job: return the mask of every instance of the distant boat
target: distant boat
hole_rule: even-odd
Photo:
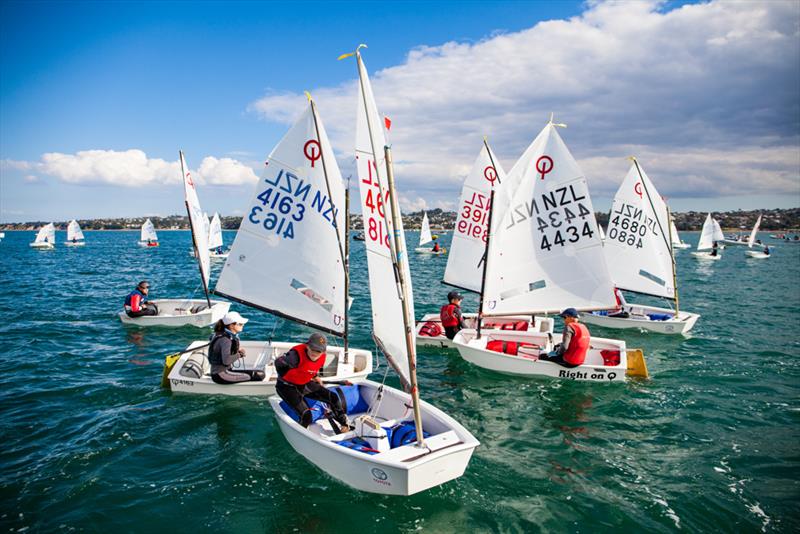
[[[756,259],[768,259],[771,255],[769,247],[765,247],[761,251],[749,250],[745,251],[746,256]],[[751,250],[756,241],[757,233],[760,226],[762,216],[760,214],[748,239],[748,245]]]
[[[34,242],[30,243],[31,247],[43,250],[51,250],[55,248],[55,227],[53,223],[49,223],[40,229],[36,237]]]
[[[139,246],[146,247],[155,247],[159,246],[158,237],[153,224],[149,218],[143,223],[141,229],[141,233],[139,242]]]
[[[85,246],[85,240],[84,235],[77,221],[73,219],[69,224],[67,228],[67,240],[64,244],[67,246]]]
[[[423,212],[423,217],[420,235],[419,246],[415,250],[416,253],[424,254],[439,255],[445,254],[446,250],[442,248],[435,250],[431,247],[425,247],[424,245],[431,242],[434,238],[432,236],[428,217],[426,212]]]
[[[673,218],[671,216],[670,221],[671,240],[673,249],[684,249],[691,248],[691,244],[683,242],[680,237],[676,226]]]
[[[722,233],[719,229],[719,225],[714,221],[709,213],[702,227],[700,239],[697,246],[697,251],[691,252],[692,256],[700,260],[720,260],[722,256],[719,250],[719,246],[715,247],[716,242],[722,238]]]
[[[223,259],[228,257],[228,251],[223,251],[223,238],[221,228],[221,222],[218,213],[215,213],[209,224],[208,246],[211,258]]]

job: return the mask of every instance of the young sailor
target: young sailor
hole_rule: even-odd
[[[445,334],[447,338],[452,340],[458,332],[466,326],[461,312],[460,304],[464,297],[456,291],[450,291],[447,296],[449,303],[440,309],[440,316],[442,324],[445,330]]]
[[[211,368],[211,379],[218,384],[230,384],[248,381],[260,381],[265,379],[265,372],[258,370],[234,370],[234,363],[245,356],[245,350],[240,347],[239,335],[248,319],[244,318],[237,312],[229,312],[215,324],[208,352],[208,357]]]
[[[330,406],[334,418],[341,426],[342,433],[349,430],[347,418],[341,406],[339,396],[323,386],[319,373],[325,363],[326,357],[327,341],[325,337],[318,333],[312,333],[306,343],[295,346],[275,360],[275,368],[278,374],[276,389],[278,395],[300,416],[300,424],[304,427],[308,427],[312,421],[312,413],[303,397],[324,402]]]
[[[147,297],[149,293],[149,285],[148,281],[144,280],[139,282],[136,288],[126,296],[124,306],[126,314],[130,317],[153,316],[158,315],[158,309],[155,304],[147,301]]]
[[[440,246],[438,242],[439,241],[434,240],[434,245],[432,249],[433,252],[439,252],[440,250]]]
[[[540,356],[540,359],[547,360],[569,368],[576,367],[583,364],[590,345],[590,334],[588,328],[583,324],[578,322],[578,312],[573,308],[566,308],[560,315],[564,320],[565,325],[562,337],[562,343],[556,345],[555,350],[546,355]]]

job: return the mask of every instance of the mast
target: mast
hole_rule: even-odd
[[[423,447],[424,443],[416,369],[415,346],[414,332],[409,320],[408,300],[405,279],[406,274],[403,269],[403,264],[401,260],[406,251],[401,249],[403,242],[396,224],[392,224],[395,235],[391,241],[394,245],[392,249],[392,257],[401,295],[401,302],[405,333],[406,345],[409,368],[409,376],[417,439],[417,447]],[[399,220],[400,216],[395,193],[391,154],[391,149],[387,144],[384,148],[391,213],[393,222]]]
[[[195,255],[197,262],[203,288],[207,303],[209,307],[212,307],[210,300],[208,288],[202,266],[202,261],[200,258],[200,251],[195,238],[195,232],[192,221],[191,210],[187,199],[185,202],[187,212]],[[182,177],[185,181],[186,170],[183,165],[184,161],[184,156],[182,150],[179,150],[179,154],[181,162],[183,176]]]
[[[343,313],[344,327],[343,337],[344,355],[344,362],[347,363],[349,354],[348,350],[349,346],[348,341],[348,313],[349,291],[349,274],[348,270],[349,238],[348,232],[349,224],[349,190],[345,192],[345,240],[344,251],[342,244],[342,237],[340,233],[340,229],[335,224],[337,209],[332,197],[325,156],[322,147],[315,103],[310,94],[306,91],[306,95],[310,103],[317,141],[320,147],[320,158],[322,162],[323,172],[325,179],[326,189],[330,203],[334,213],[333,217],[337,240],[338,247],[344,271],[344,309]]]
[[[349,285],[350,281],[349,274],[349,246],[350,239],[349,234],[350,230],[349,219],[349,206],[350,202],[349,183],[348,179],[348,186],[345,192],[345,227],[344,278],[345,293],[344,312],[344,335],[343,339],[344,363],[348,363],[349,357],[349,340],[348,342],[349,326],[348,322],[349,316]]]
[[[672,223],[671,210],[667,204],[667,208],[668,220],[670,221],[669,228],[669,236],[670,250],[672,262],[673,281],[675,294],[675,313],[677,318],[679,311],[679,296],[677,279],[676,268],[676,262],[675,258],[674,249],[672,245]]]
[[[495,191],[494,184],[492,184],[492,189],[490,194],[489,215],[487,223],[487,237],[484,254],[484,259],[482,271],[481,286],[479,297],[479,304],[477,330],[477,338],[480,339],[481,335],[482,320],[483,314],[483,302],[487,271],[489,245],[491,237],[492,219],[494,208],[494,203]],[[500,183],[499,174],[495,165],[490,148],[489,148],[486,137],[484,137],[484,146],[486,147],[488,155],[498,183]]]

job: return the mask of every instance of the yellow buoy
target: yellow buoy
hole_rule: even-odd
[[[649,376],[646,363],[642,349],[627,349],[627,369],[626,376],[633,377],[648,378]]]

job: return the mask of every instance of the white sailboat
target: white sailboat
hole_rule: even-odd
[[[608,235],[603,250],[612,279],[618,289],[675,301],[675,309],[643,305],[629,305],[583,314],[583,322],[609,328],[635,328],[663,334],[682,334],[691,330],[700,315],[679,310],[676,269],[671,235],[669,209],[652,182],[634,157],[633,163],[615,196],[608,228]]]
[[[358,490],[383,494],[410,495],[444,483],[462,475],[478,442],[463,426],[446,414],[420,399],[416,379],[416,361],[413,334],[413,301],[403,229],[393,183],[390,149],[386,144],[378,113],[360,53],[356,51],[360,81],[356,144],[356,155],[365,232],[373,319],[373,337],[396,371],[408,393],[371,381],[362,381],[357,384],[358,403],[346,403],[356,430],[337,435],[328,421],[321,419],[304,428],[291,417],[278,396],[271,397],[270,402],[284,436],[299,454],[333,477]],[[407,439],[397,439],[405,434]]]
[[[674,220],[674,218],[670,217],[670,228],[672,244],[673,251],[676,249],[686,249],[691,248],[691,244],[682,241],[680,237],[676,226]]]
[[[37,234],[34,242],[30,243],[30,247],[43,250],[51,250],[55,248],[55,227],[53,223],[48,223],[39,230]]]
[[[485,284],[481,306],[483,316],[517,314],[556,313],[570,306],[583,312],[614,307],[613,285],[606,265],[599,233],[585,177],[559,135],[552,118],[517,162],[507,181],[517,185],[505,214],[491,223],[487,255]],[[628,356],[625,341],[591,337],[591,345],[584,364],[575,368],[568,368],[538,358],[553,349],[553,342],[561,342],[561,334],[497,331],[482,334],[479,330],[461,330],[454,339],[454,344],[464,359],[478,366],[498,372],[530,376],[538,375],[564,379],[598,381],[621,381],[626,379]]]
[[[209,224],[208,246],[210,251],[210,257],[216,259],[224,259],[228,257],[228,251],[221,252],[223,245],[223,239],[221,225],[221,221],[218,213],[215,213]]]
[[[487,230],[492,214],[492,205],[507,206],[508,200],[499,196],[506,195],[506,175],[485,138],[482,147],[463,185],[443,283],[468,291],[480,293],[484,271],[483,267],[488,234]],[[416,326],[417,345],[446,348],[453,348],[452,341],[445,336],[439,313],[431,313],[423,316]],[[536,317],[524,316],[495,317],[482,323],[482,328],[489,330],[496,329],[533,330],[537,328],[543,332],[552,332],[554,323],[552,318]],[[478,313],[463,313],[468,328],[478,328]]]
[[[141,228],[140,239],[138,245],[144,247],[155,247],[159,246],[158,237],[153,224],[149,218],[143,223]]]
[[[194,182],[186,164],[184,156],[181,151],[179,154],[183,178],[185,201],[202,285],[206,299],[156,299],[151,301],[158,307],[158,315],[151,316],[129,317],[124,309],[118,314],[122,322],[143,327],[150,326],[159,326],[178,327],[185,326],[206,327],[214,324],[229,311],[230,302],[209,299],[208,288],[210,273],[210,261],[208,253],[206,219],[201,209]]]
[[[766,259],[771,256],[771,252],[769,252],[769,247],[765,247],[762,251],[758,251],[750,250],[745,251],[746,256],[756,259]],[[755,244],[762,217],[760,214],[748,239],[748,248],[752,249],[753,245]]]
[[[268,156],[265,171],[249,202],[239,230],[214,292],[237,302],[343,338],[344,347],[328,346],[325,366],[320,373],[324,381],[355,380],[365,378],[372,370],[372,355],[370,351],[350,348],[347,343],[348,326],[346,305],[349,288],[347,268],[347,224],[345,214],[348,208],[342,178],[323,124],[317,113],[315,105],[309,98],[309,107]],[[238,361],[236,368],[265,371],[265,380],[219,385],[211,379],[205,341],[195,341],[167,374],[172,391],[188,393],[212,393],[230,395],[274,395],[277,376],[273,360],[299,343],[269,341],[243,341],[247,357]]]
[[[690,252],[693,257],[700,260],[721,260],[721,255],[718,244],[715,251],[714,245],[718,242],[722,230],[718,230],[719,226],[712,218],[709,212],[703,225],[697,247],[697,251]]]
[[[83,233],[77,221],[73,220],[68,224],[67,231],[67,240],[64,244],[68,246],[85,246],[85,238]]]
[[[441,255],[446,253],[445,249],[441,248],[435,252],[432,247],[425,247],[425,245],[433,240],[428,217],[426,212],[423,212],[423,217],[420,234],[419,245],[415,250],[416,253],[422,254]]]

